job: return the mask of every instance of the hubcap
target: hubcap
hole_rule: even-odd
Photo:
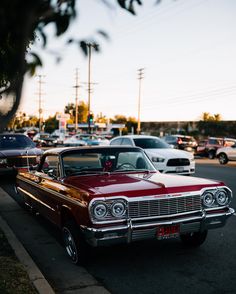
[[[67,253],[70,257],[74,263],[76,263],[78,259],[78,254],[76,245],[73,237],[69,230],[67,228],[63,228],[63,235],[65,246]]]

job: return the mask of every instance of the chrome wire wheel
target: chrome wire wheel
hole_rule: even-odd
[[[69,228],[65,226],[62,231],[63,235],[63,238],[66,251],[70,258],[71,258],[72,262],[76,264],[79,260],[78,255],[78,251],[76,243],[76,240],[74,238],[72,233]]]

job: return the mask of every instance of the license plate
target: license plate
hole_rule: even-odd
[[[176,167],[176,172],[183,172],[184,171],[184,167]]]
[[[167,226],[159,226],[157,229],[157,239],[160,240],[164,239],[175,238],[179,236],[180,229],[179,225],[171,225]]]

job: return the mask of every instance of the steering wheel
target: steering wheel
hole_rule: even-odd
[[[122,169],[131,169],[129,168],[133,169],[136,169],[136,167],[132,164],[128,162],[127,163],[123,163],[117,167],[117,170]]]

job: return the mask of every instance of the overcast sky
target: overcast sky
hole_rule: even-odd
[[[138,69],[144,67],[144,76],[141,89],[141,121],[198,120],[204,111],[213,114],[221,114],[223,119],[236,120],[236,90],[236,0],[162,0],[160,5],[154,5],[155,0],[145,0],[145,5],[138,7],[136,17],[120,9],[110,10],[96,0],[79,0],[80,13],[67,36],[73,36],[84,37],[93,35],[97,29],[104,29],[110,36],[110,42],[100,38],[101,54],[92,52],[91,67],[91,78],[94,83],[91,98],[91,109],[95,115],[101,113],[109,117],[120,114],[137,118],[138,110],[138,92],[139,88]],[[70,102],[75,102],[75,71],[78,67],[80,85],[79,92],[79,100],[88,101],[87,85],[88,77],[88,61],[76,47],[66,48],[62,46],[64,39],[56,40],[51,36],[50,41],[50,49],[57,50],[63,53],[64,59],[58,66],[53,56],[40,51],[43,57],[44,67],[36,73],[44,75],[42,87],[42,102],[44,118],[58,111],[63,112],[65,105]],[[24,87],[22,103],[20,109],[29,114],[38,114],[38,77],[26,78]],[[49,33],[53,31],[50,27]]]

